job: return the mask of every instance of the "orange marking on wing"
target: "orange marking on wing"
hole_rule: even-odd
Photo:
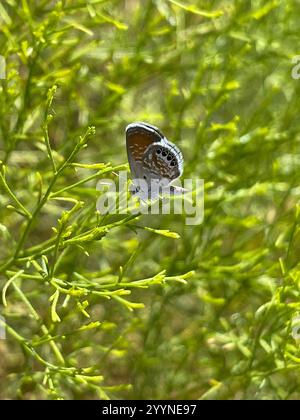
[[[137,160],[142,160],[142,158],[148,146],[154,142],[158,141],[157,140],[156,136],[151,133],[145,132],[142,133],[138,132],[134,132],[129,134],[128,139],[128,146],[134,159]]]

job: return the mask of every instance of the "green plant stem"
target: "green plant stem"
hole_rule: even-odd
[[[40,317],[28,299],[22,291],[16,284],[13,280],[11,284],[12,284],[17,293],[20,297],[29,310],[33,317],[36,321],[41,322],[41,318]],[[54,341],[50,341],[50,346],[52,349],[59,363],[64,366],[65,365],[65,361],[62,355],[55,342]],[[51,338],[51,336],[47,327],[43,324],[42,323],[41,329],[43,333]]]
[[[11,198],[19,208],[24,216],[28,218],[29,220],[31,217],[31,213],[25,208],[12,191],[8,185],[2,173],[0,171],[0,179],[4,188],[4,189]]]
[[[114,171],[126,169],[128,167],[125,165],[118,165],[120,166],[106,168],[102,170],[101,170],[94,174],[75,183],[55,192],[51,193],[50,198],[54,198],[61,195],[63,193],[79,186],[100,176],[101,175]]]

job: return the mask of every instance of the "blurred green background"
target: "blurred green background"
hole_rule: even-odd
[[[299,53],[299,1],[230,0],[85,0],[63,1],[5,0],[0,3],[0,53],[6,60],[6,78],[0,81],[0,285],[2,289],[1,313],[5,318],[7,340],[0,340],[0,398],[64,398],[71,399],[108,398],[141,399],[283,399],[300,398],[300,351],[294,321],[300,312],[299,222],[300,171],[299,132],[300,81],[292,77],[293,57]],[[96,214],[96,183],[100,178],[114,177],[113,170],[127,162],[124,131],[127,124],[140,119],[159,127],[183,152],[185,160],[184,178],[203,178],[205,182],[205,216],[202,225],[186,226],[184,217],[171,215],[142,216],[130,221],[125,215],[101,217]],[[95,135],[91,132],[78,143],[89,126],[95,126]],[[103,175],[101,167],[100,163],[110,164]]]

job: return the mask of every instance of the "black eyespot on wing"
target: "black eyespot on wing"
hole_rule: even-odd
[[[176,165],[175,159],[174,161],[173,159],[170,165],[173,167]]]
[[[162,151],[162,155],[163,157],[167,156],[167,152],[166,151]]]
[[[158,155],[161,154],[161,150],[159,147],[156,151],[157,156]]]
[[[172,160],[172,156],[170,154],[167,156],[167,160],[170,161]]]
[[[146,175],[144,175],[143,178],[145,181],[147,179]]]

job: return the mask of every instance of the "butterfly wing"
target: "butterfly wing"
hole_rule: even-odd
[[[129,124],[126,128],[126,143],[128,159],[132,176],[133,179],[138,178],[142,179],[144,175],[143,164],[143,160],[145,152],[150,145],[154,143],[159,143],[162,141],[163,137],[162,133],[154,126],[141,122]]]
[[[150,179],[156,179],[160,180],[162,185],[168,185],[172,181],[180,177],[183,171],[183,159],[182,154],[178,147],[173,144],[165,138],[159,143],[156,143],[149,145],[145,152],[143,159],[143,166],[144,170],[147,174]]]
[[[183,158],[180,150],[175,145],[168,141],[162,133],[154,126],[141,122],[129,124],[126,128],[126,142],[128,158],[134,187],[132,190],[133,193],[137,193],[141,197],[150,197],[155,198],[159,193],[160,188],[168,186],[170,182],[178,178],[183,173]]]

